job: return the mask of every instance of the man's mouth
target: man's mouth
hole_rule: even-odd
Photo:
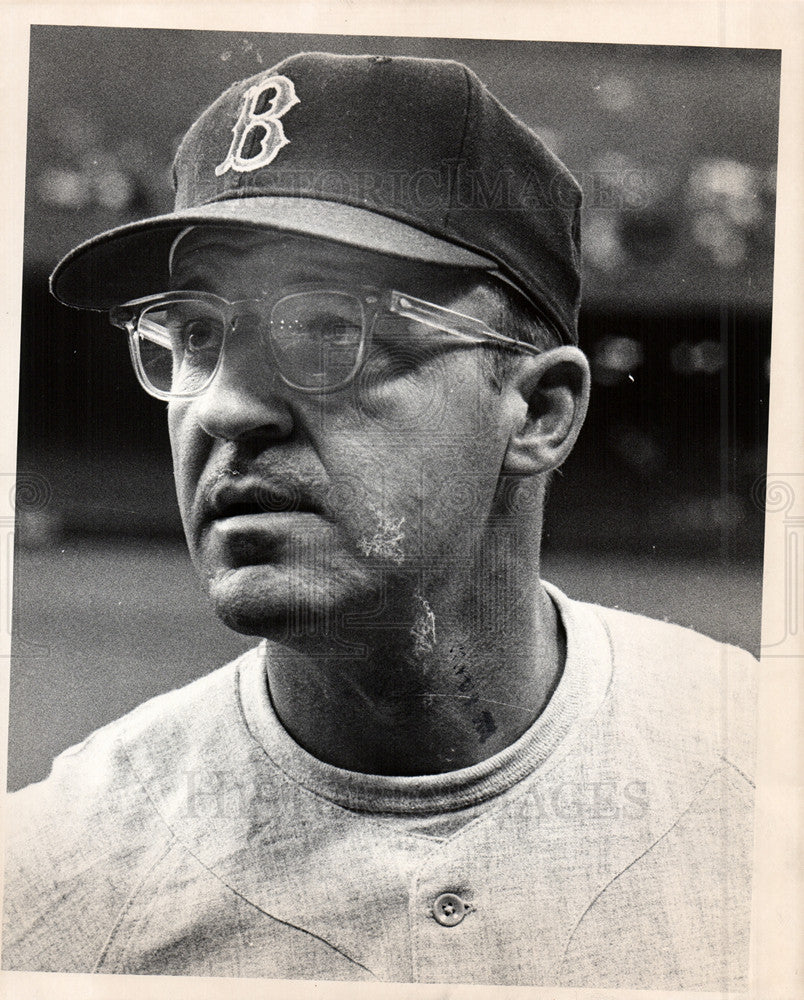
[[[292,513],[307,514],[323,514],[323,507],[312,495],[310,491],[298,484],[285,482],[279,483],[256,479],[228,482],[213,490],[204,507],[205,521],[219,521],[237,517]]]

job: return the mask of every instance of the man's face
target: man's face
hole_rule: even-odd
[[[494,511],[508,434],[503,406],[477,347],[411,351],[402,341],[387,349],[377,344],[360,376],[348,388],[320,395],[307,394],[284,385],[254,330],[229,334],[221,367],[211,387],[200,397],[169,404],[169,423],[178,498],[191,556],[207,583],[216,612],[235,630],[277,639],[334,638],[343,629],[344,615],[363,617],[365,626],[396,616],[399,623],[464,586],[478,544]],[[309,238],[197,228],[179,243],[173,261],[172,288],[212,292],[229,300],[258,299],[302,283],[331,283],[333,288],[364,285],[401,291],[488,321],[494,318],[489,291],[441,269]]]

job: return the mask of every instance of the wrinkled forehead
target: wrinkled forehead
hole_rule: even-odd
[[[264,281],[281,277],[283,271],[313,263],[317,258],[320,264],[327,260],[322,247],[316,248],[309,239],[284,232],[258,228],[215,226],[192,226],[182,231],[171,246],[169,257],[170,286],[185,285],[194,278],[198,287],[214,284],[246,286],[244,291],[256,294]],[[333,262],[343,256],[329,254]]]
[[[289,233],[265,228],[238,226],[212,225],[199,226],[186,227],[176,238],[171,246],[168,259],[171,275],[176,267],[180,267],[190,259],[204,253],[217,253],[237,256],[263,249],[267,251],[272,248],[279,249],[282,245],[292,247],[294,243],[301,245],[304,241],[303,237]]]
[[[312,282],[326,282],[394,288],[438,301],[462,298],[478,286],[487,284],[485,272],[460,267],[442,266],[369,250],[321,238],[258,227],[214,226],[189,226],[174,241],[169,255],[171,287],[191,287],[215,291],[228,297],[250,298],[275,291],[280,287]]]

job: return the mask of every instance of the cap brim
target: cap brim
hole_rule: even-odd
[[[256,196],[229,199],[135,222],[107,231],[76,247],[58,264],[50,278],[51,291],[59,301],[72,307],[103,310],[126,301],[166,290],[168,286],[168,257],[171,245],[181,231],[194,224],[220,223],[272,229],[324,238],[357,247],[429,263],[486,269],[496,268],[492,260],[471,250],[438,238],[398,220],[355,206],[308,198]]]

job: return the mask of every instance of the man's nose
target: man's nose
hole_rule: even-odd
[[[293,431],[294,417],[288,400],[292,390],[283,383],[270,360],[259,345],[240,342],[238,338],[227,337],[219,367],[211,384],[202,395],[193,401],[194,417],[202,429],[211,437],[232,441],[258,437],[281,440],[289,436]]]

